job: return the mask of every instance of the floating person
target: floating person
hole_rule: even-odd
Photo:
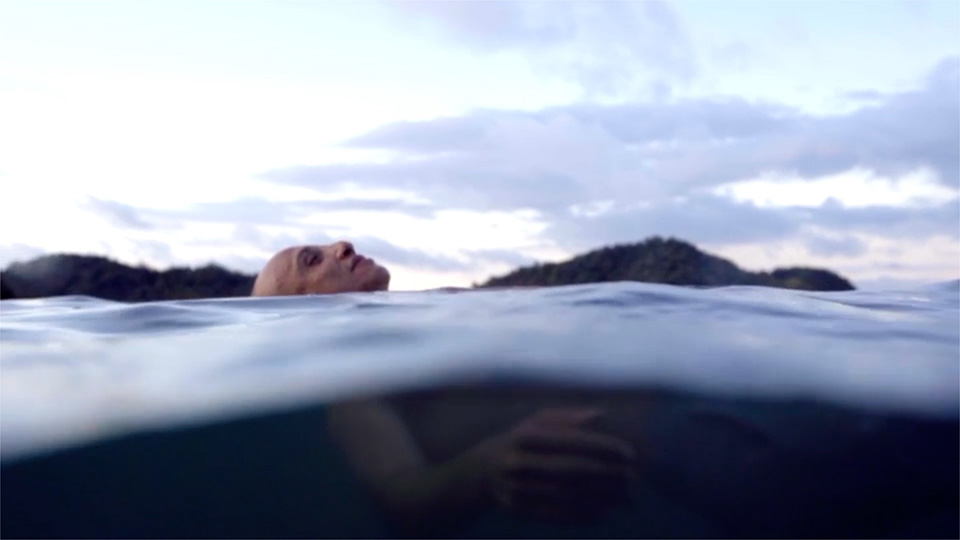
[[[458,429],[437,430],[439,411],[426,409],[436,399],[424,399],[407,400],[366,399],[333,405],[329,412],[329,428],[363,483],[370,489],[397,530],[409,535],[444,534],[496,505],[519,515],[555,522],[591,520],[625,499],[635,468],[635,450],[627,441],[591,427],[603,413],[598,407],[556,406],[524,411],[521,418],[502,418],[498,425],[476,424],[464,430],[465,418],[442,418],[439,424]],[[388,290],[390,275],[386,268],[357,253],[348,241],[325,246],[301,246],[284,249],[271,258],[257,277],[251,293],[255,296],[322,294]],[[481,407],[472,396],[469,402],[456,409]],[[450,440],[454,440],[464,447],[451,450]],[[514,406],[508,416],[517,417]]]
[[[644,537],[957,537],[960,502],[955,480],[960,474],[960,450],[956,417],[928,418],[854,408],[814,399],[752,399],[668,389],[491,388],[480,385],[337,403],[328,408],[328,427],[362,483],[372,492],[398,533],[412,535]],[[349,242],[288,248],[273,257],[258,276],[252,292],[256,296],[316,294],[388,290],[390,275],[385,268],[358,254]],[[499,529],[484,529],[491,516],[522,516],[533,519],[509,521]],[[520,524],[586,524],[592,528],[528,529]]]

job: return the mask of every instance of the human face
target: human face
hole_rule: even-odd
[[[254,286],[253,294],[257,296],[280,295],[317,294],[386,290],[389,284],[390,276],[386,268],[376,264],[373,260],[356,253],[353,244],[342,241],[331,245],[298,246],[285,249],[273,257],[260,273]]]

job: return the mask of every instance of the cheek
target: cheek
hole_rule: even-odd
[[[289,280],[290,286],[290,290],[288,290],[288,294],[293,294],[300,295],[308,293],[309,288],[307,282],[299,276],[295,276]]]
[[[332,265],[321,264],[311,275],[311,281],[312,289],[321,293],[330,293],[341,292],[345,276],[336,267]]]
[[[305,284],[303,280],[296,272],[289,271],[284,275],[275,280],[275,287],[278,293],[278,294],[287,295],[304,294]]]

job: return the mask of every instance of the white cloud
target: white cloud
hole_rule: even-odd
[[[610,211],[614,206],[615,202],[612,200],[604,200],[602,201],[595,201],[587,203],[569,205],[568,210],[573,217],[594,217],[602,215]]]
[[[749,202],[760,207],[818,207],[831,201],[850,208],[874,206],[905,207],[917,207],[934,206],[956,200],[960,197],[960,191],[944,186],[934,171],[925,167],[896,177],[881,177],[872,171],[861,168],[855,168],[845,172],[808,179],[776,173],[768,173],[758,178],[725,184],[711,190],[713,194],[729,197],[738,202]]]

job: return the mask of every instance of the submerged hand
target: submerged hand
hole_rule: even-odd
[[[555,522],[580,522],[595,519],[607,508],[626,499],[629,482],[633,474],[635,455],[633,448],[621,439],[585,428],[586,424],[602,416],[600,410],[579,408],[554,408],[543,410],[526,419],[507,433],[493,459],[491,486],[494,497],[499,504],[518,514]]]

